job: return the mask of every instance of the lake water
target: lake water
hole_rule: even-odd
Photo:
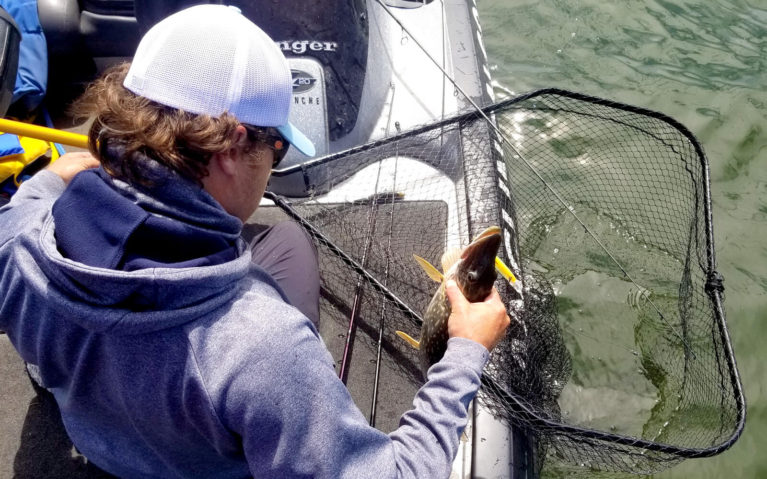
[[[682,2],[643,0],[608,2],[601,0],[478,0],[479,12],[493,77],[500,95],[507,88],[513,95],[545,87],[559,87],[659,111],[677,119],[694,133],[703,146],[710,161],[715,239],[718,267],[725,279],[725,311],[748,403],[747,427],[739,441],[729,450],[714,458],[689,460],[654,477],[661,478],[767,477],[767,457],[761,452],[767,430],[767,375],[762,364],[767,356],[763,345],[767,336],[767,143],[767,1],[693,0]],[[544,468],[544,477],[557,475]]]

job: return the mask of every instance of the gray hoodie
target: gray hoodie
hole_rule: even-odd
[[[69,438],[86,457],[108,472],[124,477],[313,477],[336,478],[447,477],[467,420],[467,406],[476,393],[489,352],[475,341],[451,338],[444,358],[429,370],[427,383],[419,391],[409,412],[402,416],[399,428],[388,435],[369,426],[336,374],[333,361],[312,323],[287,303],[271,276],[251,263],[250,252],[241,239],[235,240],[235,259],[206,266],[165,268],[155,267],[129,271],[91,266],[64,257],[58,249],[52,205],[66,188],[61,178],[45,170],[23,184],[10,203],[0,210],[0,325],[24,360],[40,367],[43,384],[55,394]],[[111,185],[141,208],[153,203],[152,216],[174,211],[180,205],[163,205],[119,182]],[[210,212],[211,199],[201,188],[197,193]],[[190,215],[178,211],[170,216],[181,222]],[[89,248],[88,238],[82,239],[82,248]]]

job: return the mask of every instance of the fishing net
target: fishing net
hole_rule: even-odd
[[[722,310],[722,282],[715,269],[707,161],[697,141],[683,126],[657,113],[558,90],[545,90],[499,103],[483,110],[500,134],[476,111],[274,173],[268,196],[275,203],[274,214],[295,218],[314,237],[319,251],[322,283],[322,334],[359,406],[381,430],[393,430],[423,381],[415,351],[393,334],[398,329],[418,338],[421,316],[436,288],[412,258],[415,253],[436,265],[445,249],[464,245],[487,226],[500,225],[505,240],[500,255],[519,279],[516,283],[496,282],[504,299],[518,317],[486,367],[479,402],[500,420],[531,439],[538,469],[545,463],[567,471],[583,471],[592,476],[617,471],[649,474],[686,458],[713,455],[731,446],[743,427],[745,406]]]

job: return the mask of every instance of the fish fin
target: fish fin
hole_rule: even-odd
[[[495,260],[495,265],[496,269],[509,283],[513,283],[517,281],[512,271],[508,267],[500,258],[496,257]]]
[[[441,259],[442,268],[444,272],[448,272],[452,266],[460,260],[461,256],[463,250],[459,248],[456,248],[445,251]]]
[[[428,261],[423,258],[419,256],[414,254],[415,259],[421,267],[431,279],[437,282],[443,282],[443,275],[432,265]]]
[[[416,340],[407,334],[401,331],[397,330],[395,333],[402,339],[406,341],[410,346],[417,350],[421,349],[420,348],[420,342]]]

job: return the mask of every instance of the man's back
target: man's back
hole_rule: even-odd
[[[391,477],[441,476],[449,467],[488,353],[484,346],[463,338],[451,338],[444,358],[429,371],[429,381],[416,397],[413,410],[403,416],[399,430],[387,435],[369,426],[335,372],[333,361],[310,321],[285,301],[271,277],[250,262],[250,252],[238,241],[239,257],[223,264],[191,268],[152,268],[127,272],[93,267],[63,258],[58,250],[51,207],[65,185],[51,172],[43,172],[25,184],[0,216],[9,229],[0,238],[0,281],[6,293],[0,309],[1,325],[25,361],[39,366],[44,386],[53,391],[69,435],[79,450],[103,470],[125,477]]]
[[[238,476],[249,474],[240,442],[219,424],[201,372],[227,371],[227,364],[206,364],[195,356],[195,344],[198,350],[228,348],[237,356],[240,342],[257,352],[262,347],[257,339],[268,336],[268,313],[259,324],[238,308],[244,295],[266,313],[272,305],[286,323],[293,319],[312,331],[303,317],[283,302],[268,276],[251,265],[248,253],[224,266],[194,269],[156,270],[128,273],[90,267],[62,258],[55,245],[55,226],[50,213],[52,194],[64,185],[46,171],[20,193],[2,214],[6,231],[16,233],[12,239],[2,238],[0,261],[3,269],[4,299],[0,313],[2,325],[24,360],[38,366],[44,386],[50,389],[57,399],[67,431],[81,452],[112,472],[133,476],[140,471],[153,476],[185,470],[186,474]],[[136,311],[136,304],[165,304],[160,310]],[[167,462],[175,456],[179,463]],[[225,330],[238,332],[229,336]]]

